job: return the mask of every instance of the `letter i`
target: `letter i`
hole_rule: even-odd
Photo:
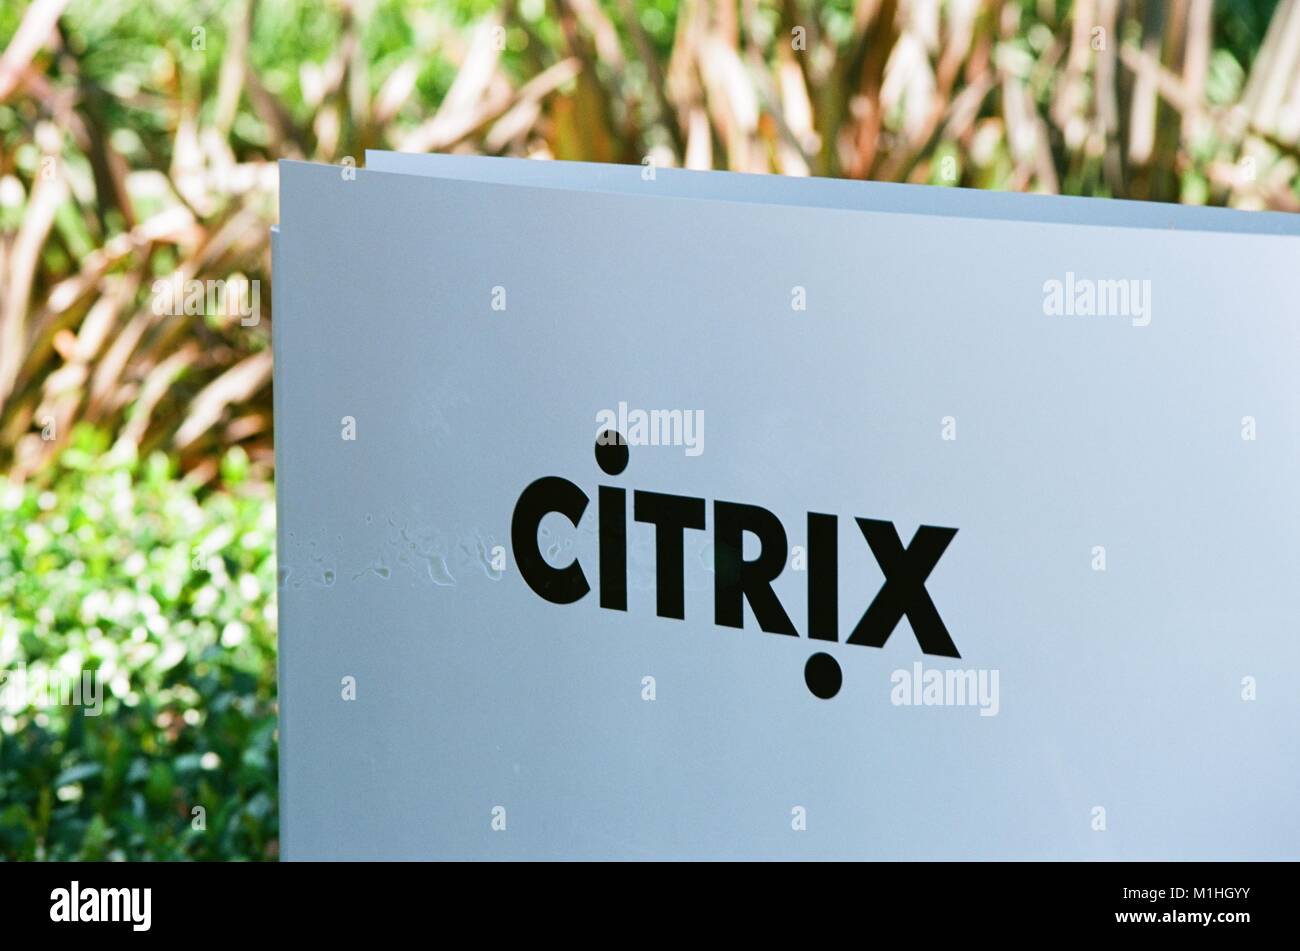
[[[598,490],[599,520],[599,535],[600,603],[603,608],[627,611],[626,491],[621,488],[600,486]]]
[[[809,512],[808,517],[808,630],[810,639],[838,641],[838,537],[836,516]]]
[[[600,486],[598,491],[600,566],[600,603],[604,609],[627,610],[627,567],[626,490],[617,487]],[[607,475],[617,476],[623,472],[629,461],[628,445],[621,432],[606,430],[599,435],[595,448],[595,453],[598,465]]]

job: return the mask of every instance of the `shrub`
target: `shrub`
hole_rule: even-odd
[[[274,509],[271,486],[247,480],[247,458],[235,448],[222,459],[223,489],[200,494],[192,484],[175,478],[172,465],[162,454],[140,461],[100,454],[99,436],[81,429],[63,454],[48,486],[0,486],[0,677],[0,825],[0,856],[13,859],[274,859],[277,849]],[[82,671],[99,678],[102,710],[93,717],[93,706],[52,705],[38,684],[81,682]]]

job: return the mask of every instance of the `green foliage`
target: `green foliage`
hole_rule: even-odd
[[[226,455],[222,468],[228,489],[200,496],[160,454],[140,462],[101,456],[93,433],[82,429],[62,456],[50,487],[0,487],[0,673],[8,677],[0,686],[0,857],[11,859],[268,859],[277,853],[274,506],[269,485],[244,481],[248,461],[237,448]],[[40,684],[81,682],[81,671],[94,671],[100,685],[101,712],[91,717],[95,704],[52,706]]]

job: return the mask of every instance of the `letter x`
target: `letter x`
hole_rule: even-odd
[[[902,617],[906,615],[923,653],[958,658],[960,655],[925,587],[925,582],[958,529],[921,525],[917,530],[909,546],[904,548],[892,522],[857,518],[857,522],[885,576],[885,583],[865,612],[848,639],[848,643],[876,647],[883,646]]]

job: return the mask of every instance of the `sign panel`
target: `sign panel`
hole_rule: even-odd
[[[1188,858],[1296,856],[1300,645],[1290,631],[1299,424],[1289,409],[1298,368],[1295,279],[1300,230],[1287,217],[1069,202],[723,175],[461,160],[370,155],[384,172],[282,163],[281,226],[275,242],[283,833],[286,858]]]

